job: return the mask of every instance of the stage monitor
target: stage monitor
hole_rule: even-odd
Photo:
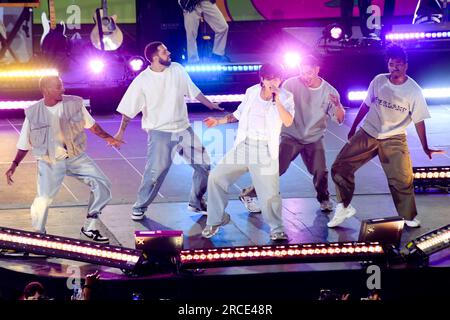
[[[382,218],[363,220],[361,226],[359,237],[359,241],[379,242],[384,245],[394,245],[395,247],[399,247],[404,226],[404,219],[400,217],[390,217],[386,218]]]
[[[148,230],[146,231],[135,231],[135,245],[136,249],[142,250],[150,257],[170,257],[177,256],[183,247],[183,232],[180,230],[158,230],[154,231]]]

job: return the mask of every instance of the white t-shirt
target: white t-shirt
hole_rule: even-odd
[[[52,133],[55,146],[55,156],[56,160],[64,159],[67,155],[67,151],[64,145],[64,140],[62,132],[60,127],[59,120],[63,113],[63,104],[64,103],[60,102],[55,105],[51,107],[45,106],[48,112],[49,118],[50,128],[50,132]],[[25,118],[21,131],[17,145],[17,148],[21,150],[29,150],[32,148],[30,142],[30,125],[29,120]],[[88,129],[92,127],[95,123],[95,121],[84,106],[82,108],[83,117],[84,115],[85,124],[84,128]]]
[[[417,123],[430,117],[426,102],[421,89],[417,83],[409,77],[406,82],[400,85],[392,84],[389,79],[389,74],[380,74],[373,79],[369,86],[368,93],[364,103],[370,108],[362,127],[368,134],[377,139],[385,139],[398,134],[406,134],[406,127],[412,122]]]
[[[250,107],[248,118],[247,137],[258,140],[267,140],[270,135],[269,129],[266,125],[266,120],[267,114],[272,103],[272,100],[267,101],[263,100],[260,95],[258,97]]]
[[[188,118],[187,106],[183,97],[195,98],[200,92],[183,67],[176,62],[172,62],[170,66],[161,72],[154,72],[149,67],[138,75],[130,85],[123,97],[117,109],[118,112],[130,118],[134,118],[139,112],[142,112],[142,128],[147,131],[150,130],[156,130],[168,132],[178,132],[186,129],[190,126]]]
[[[258,105],[258,101],[263,100],[260,98],[261,84],[257,84],[247,89],[244,97],[241,103],[233,113],[233,115],[239,122],[235,142],[235,146],[244,141],[248,136],[250,127],[254,125],[249,119],[250,112],[253,106]],[[279,155],[279,144],[282,121],[277,106],[270,101],[267,107],[268,111],[267,111],[264,125],[266,128],[265,132],[268,136],[268,145],[271,158],[276,159]],[[281,102],[286,110],[288,112],[294,117],[295,113],[293,95],[285,89],[281,88],[279,93]]]

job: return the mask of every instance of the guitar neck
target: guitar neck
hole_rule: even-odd
[[[103,12],[103,16],[108,17],[107,2],[107,0],[102,0],[102,6]]]
[[[55,9],[54,0],[48,0],[49,11],[50,27],[51,29],[55,29],[56,27],[56,13]]]

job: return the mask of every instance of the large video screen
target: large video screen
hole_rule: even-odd
[[[340,16],[340,0],[217,0],[217,4],[227,20],[228,21],[248,21],[269,20],[304,19],[334,18]],[[418,0],[395,0],[395,16],[413,16]],[[372,0],[372,4],[379,6],[382,13],[386,1],[390,0]],[[358,16],[358,9],[356,4],[354,10],[354,15]]]

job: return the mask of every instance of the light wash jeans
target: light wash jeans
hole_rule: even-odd
[[[44,233],[48,214],[48,209],[54,198],[58,192],[66,175],[73,177],[90,186],[91,191],[87,211],[87,218],[97,218],[102,210],[111,199],[111,183],[94,161],[84,153],[74,157],[60,160],[53,164],[42,160],[38,160],[37,195],[31,206],[31,212],[32,226],[35,231]]]
[[[178,133],[174,133],[152,130],[148,133],[148,145],[147,160],[142,180],[138,192],[137,200],[133,207],[133,212],[145,212],[156,196],[171,166],[176,153],[183,157],[186,162],[191,165],[194,170],[193,175],[193,180],[189,202],[193,207],[201,208],[201,200],[206,191],[209,172],[210,170],[210,161],[209,156],[199,139],[190,126],[185,130]],[[179,183],[184,183],[180,180]]]
[[[223,220],[225,209],[228,203],[228,189],[236,180],[246,172],[250,172],[251,178],[259,198],[263,218],[270,227],[271,233],[283,232],[281,197],[279,193],[279,160],[270,158],[267,142],[249,139],[247,139],[231,149],[211,172],[208,182],[208,188],[207,225],[215,226],[220,225]]]

